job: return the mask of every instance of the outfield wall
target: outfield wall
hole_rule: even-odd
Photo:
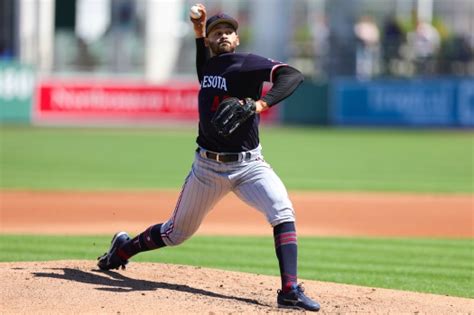
[[[27,123],[31,121],[31,116],[32,98],[36,82],[34,72],[32,67],[11,62],[4,62],[0,61],[0,122]]]
[[[276,106],[262,115],[263,122],[290,124],[352,126],[444,127],[453,128],[474,128],[474,78],[384,79],[363,81],[352,78],[338,78],[328,82],[314,82],[307,79],[292,96],[285,102],[284,106]],[[170,82],[160,85],[150,85],[143,82],[125,82],[111,79],[106,81],[91,80],[76,78],[65,80],[36,80],[34,72],[30,67],[12,63],[0,63],[0,122],[27,122],[39,124],[82,124],[116,122],[127,124],[149,121],[158,124],[163,121],[180,122],[194,122],[198,119],[197,108],[199,85],[195,82]],[[264,92],[269,89],[266,85]]]
[[[332,123],[336,125],[374,125],[378,126],[443,127],[474,127],[474,79],[440,78],[433,79],[389,80],[361,81],[350,78],[341,78],[334,81],[330,93],[331,111],[330,116]]]
[[[131,82],[71,80],[64,81],[54,80],[38,82],[35,101],[32,108],[32,122],[37,123],[59,123],[70,122],[75,124],[97,122],[95,123],[119,122],[123,123],[132,122],[136,123],[147,122],[159,123],[164,121],[177,123],[184,122],[196,122],[198,118],[198,102],[199,84],[192,82],[170,82],[160,85],[150,85],[145,83]],[[275,122],[278,118],[278,111],[269,111],[262,114],[262,119],[267,122]]]

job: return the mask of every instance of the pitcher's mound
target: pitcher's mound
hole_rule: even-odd
[[[129,314],[219,314],[242,313],[246,314],[286,312],[292,311],[278,309],[276,305],[276,292],[279,285],[279,278],[275,277],[186,266],[151,263],[131,263],[126,270],[103,272],[98,270],[94,261],[52,261],[50,262],[28,262],[0,263],[1,290],[1,308],[3,314]],[[400,313],[416,313],[439,314],[468,313],[473,311],[473,300],[460,298],[330,283],[314,281],[303,281],[307,294],[321,302],[321,313],[370,313],[377,314]]]

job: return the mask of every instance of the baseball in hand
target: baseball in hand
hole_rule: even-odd
[[[190,9],[190,17],[193,19],[199,19],[201,16],[201,12],[199,11],[199,7],[197,5],[193,5]]]

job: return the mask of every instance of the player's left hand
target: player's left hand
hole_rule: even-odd
[[[257,112],[256,103],[253,99],[249,98],[245,98],[244,100],[240,100],[234,97],[230,97],[225,99],[220,103],[218,108],[211,121],[217,131],[219,135],[226,137],[230,135],[238,128],[249,118]]]

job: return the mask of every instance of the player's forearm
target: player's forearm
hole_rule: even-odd
[[[266,95],[261,99],[268,107],[270,107],[280,102],[291,95],[302,82],[303,82],[304,78],[302,74],[297,70],[289,66],[283,66],[275,70],[273,81],[273,85]]]
[[[196,38],[196,68],[199,80],[200,82],[202,79],[202,69],[204,65],[209,58],[209,53],[208,49],[205,45],[204,42],[204,38]]]
[[[198,30],[194,29],[195,35],[195,37],[196,39],[205,38],[205,31],[203,30]]]
[[[193,29],[195,34],[196,48],[196,68],[199,81],[201,82],[203,77],[202,70],[206,62],[209,57],[209,50],[205,45],[206,27],[205,27],[207,15],[205,6],[199,3],[195,5],[199,8],[200,17],[196,18],[190,15],[190,20],[193,25]]]

